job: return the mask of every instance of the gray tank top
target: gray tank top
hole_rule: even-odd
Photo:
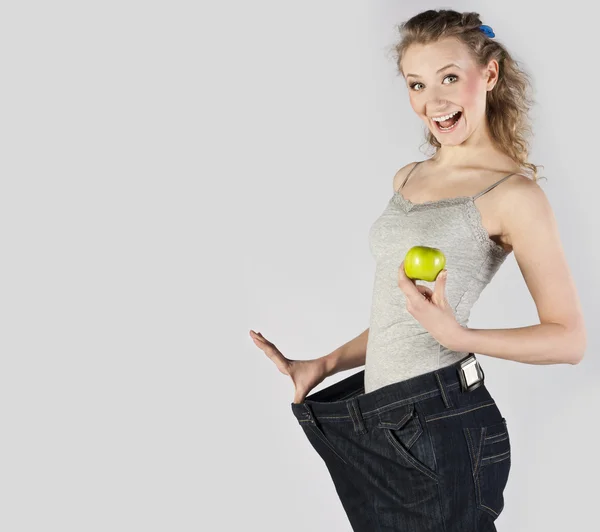
[[[401,189],[420,162],[413,166],[399,190],[395,192],[383,212],[372,225],[369,232],[369,246],[376,263],[364,374],[366,393],[387,385],[433,371],[461,360],[469,354],[450,350],[434,339],[429,333],[406,309],[405,296],[397,284],[398,269],[410,247],[421,245],[438,248],[445,254],[448,273],[445,291],[459,324],[467,326],[471,308],[504,261],[509,252],[490,238],[483,224],[475,200],[513,175],[509,174],[474,196],[463,196],[419,203],[413,203],[402,195]],[[436,282],[417,281],[433,290]]]

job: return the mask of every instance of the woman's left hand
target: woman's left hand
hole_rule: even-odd
[[[446,296],[446,287],[447,269],[438,274],[433,291],[425,285],[417,285],[416,281],[406,276],[403,260],[398,271],[398,285],[405,295],[406,301],[406,307],[410,314],[441,344],[451,350],[461,350],[458,344],[464,332],[463,328],[458,322]]]

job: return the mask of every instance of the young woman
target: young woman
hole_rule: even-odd
[[[484,373],[474,353],[530,364],[577,364],[584,355],[586,340],[582,311],[563,251],[552,209],[537,181],[537,166],[528,162],[528,78],[477,13],[460,13],[450,10],[428,10],[400,25],[402,39],[396,46],[398,69],[406,83],[411,106],[427,127],[428,142],[436,151],[429,159],[401,167],[393,179],[394,196],[370,229],[369,244],[377,264],[369,329],[325,357],[307,361],[287,359],[267,338],[250,331],[253,340],[296,385],[292,410],[310,441],[325,462],[354,531],[479,532],[496,530],[494,522],[505,507],[503,495],[509,476],[511,452],[508,424],[484,383]],[[477,330],[466,327],[471,307],[512,251],[539,312],[540,324],[514,329]],[[439,248],[446,256],[446,269],[431,283],[418,284],[406,275],[403,260],[409,248],[419,245]],[[365,369],[312,395],[305,395],[329,375],[365,364]]]

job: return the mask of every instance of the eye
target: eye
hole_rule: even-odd
[[[415,88],[416,85],[421,85],[421,83],[419,82],[415,82],[409,85],[409,87],[413,90],[418,91]],[[458,76],[452,74],[448,74],[450,75],[445,76],[444,81],[449,78],[454,78],[457,80],[458,80]],[[452,83],[454,83],[453,81]]]

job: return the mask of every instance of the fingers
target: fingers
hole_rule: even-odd
[[[264,350],[265,350],[265,348],[273,350],[278,351],[277,347],[273,343],[269,341],[263,336],[259,333],[257,334],[255,333],[254,337],[253,335],[253,340],[255,340],[256,345],[260,347]]]
[[[428,287],[424,285],[416,285],[418,290],[424,295],[429,296],[433,295],[433,291]]]
[[[424,285],[416,285],[418,290],[422,295],[424,299],[429,300],[433,299],[432,298],[434,293],[431,289]]]
[[[270,345],[274,345],[266,339],[260,332],[256,333],[254,331],[250,330],[250,335],[253,339],[265,344]]]
[[[297,389],[293,400],[294,403],[301,403],[304,401],[305,395],[306,394],[299,392]]]
[[[262,335],[251,330],[250,335],[256,344],[276,365],[280,372],[285,374],[289,374],[289,366],[290,362],[279,350],[273,343],[265,339]]]
[[[258,334],[251,330],[251,336],[257,346],[261,348],[267,355],[271,357],[273,353],[270,353],[274,350],[277,351],[276,346],[271,342],[270,342],[259,333]]]
[[[435,292],[436,297],[440,302],[445,299],[446,285],[447,274],[447,270],[444,269],[436,278],[435,286],[434,294]]]

